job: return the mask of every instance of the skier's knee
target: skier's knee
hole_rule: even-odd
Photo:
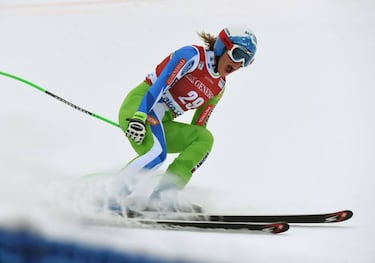
[[[209,148],[210,150],[214,142],[214,138],[211,132],[207,129],[203,127],[200,128],[197,135],[199,141],[206,144]]]

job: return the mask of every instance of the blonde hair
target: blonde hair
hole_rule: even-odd
[[[214,50],[214,45],[216,41],[217,37],[209,33],[202,31],[197,33],[198,35],[203,41],[208,49],[212,51]]]

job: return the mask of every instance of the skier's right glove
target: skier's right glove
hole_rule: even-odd
[[[132,118],[125,119],[130,122],[129,123],[127,130],[125,131],[125,135],[136,143],[141,145],[145,137],[146,132],[146,128],[145,123],[146,125],[147,114],[143,112],[136,112],[133,116]]]

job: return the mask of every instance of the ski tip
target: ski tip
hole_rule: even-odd
[[[352,218],[353,214],[354,213],[350,210],[343,210],[341,211],[340,211],[330,214],[325,218],[325,222],[328,223],[340,222],[345,221],[351,218]]]
[[[352,218],[353,214],[354,213],[350,210],[344,210],[342,211],[341,211],[337,213],[338,215],[338,222],[347,220],[351,218]]]
[[[265,225],[263,231],[275,234],[277,234],[285,232],[290,228],[289,224],[286,222],[276,222],[278,223],[273,223]]]

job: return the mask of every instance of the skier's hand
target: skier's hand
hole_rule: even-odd
[[[146,125],[147,114],[142,112],[136,112],[131,119],[130,117],[126,120],[130,122],[129,123],[127,130],[125,131],[125,135],[136,143],[141,145],[145,137],[146,132],[146,128],[145,123]]]

